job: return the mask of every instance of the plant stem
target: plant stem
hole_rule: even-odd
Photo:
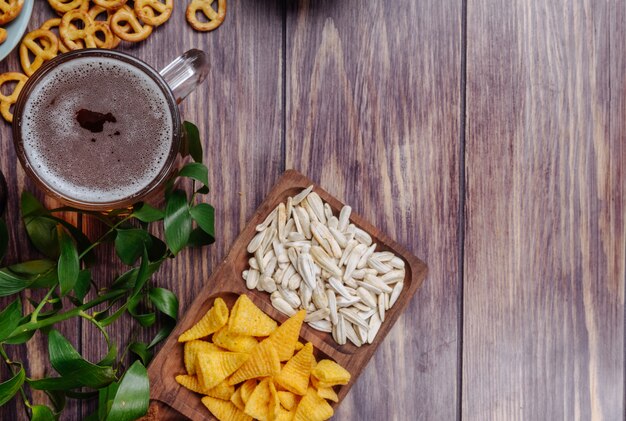
[[[7,365],[9,370],[12,374],[12,375],[16,375],[15,374],[13,370],[13,364],[10,359],[6,353],[3,346],[0,343],[0,354]],[[32,407],[26,395],[24,390],[23,385],[19,388],[23,403],[24,401],[26,416],[30,418],[27,407],[28,408]]]
[[[10,339],[21,334],[55,324],[73,317],[79,316],[81,312],[96,306],[106,301],[117,298],[126,293],[126,291],[116,290],[99,297],[81,306],[60,314],[53,316],[41,321],[35,322],[29,322],[20,326],[14,331],[11,334],[7,339]]]
[[[45,296],[34,311],[33,312],[31,316],[31,322],[37,322],[37,318],[40,312],[45,305],[52,294],[56,288],[56,284],[52,287],[51,287]]]
[[[88,314],[83,311],[79,311],[79,316],[90,322],[95,325],[98,330],[102,333],[106,341],[108,347],[110,347],[110,339],[108,334],[104,328],[100,324],[97,320]]]
[[[81,259],[94,248],[100,244],[101,244],[104,239],[114,231],[122,224],[132,218],[129,216],[127,216],[114,225],[103,235],[96,241],[93,243],[88,247],[79,255],[79,259]]]

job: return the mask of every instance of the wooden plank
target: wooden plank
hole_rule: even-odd
[[[216,244],[202,251],[186,250],[175,260],[167,263],[155,276],[156,283],[172,290],[179,296],[181,315],[218,262],[223,258],[241,228],[278,177],[283,168],[282,155],[275,152],[282,150],[283,134],[281,49],[282,41],[281,14],[278,1],[261,3],[246,0],[229,4],[226,23],[213,33],[199,33],[192,30],[184,20],[185,4],[176,2],[175,12],[170,21],[155,32],[148,41],[135,45],[123,45],[118,49],[131,53],[157,68],[161,68],[188,49],[199,48],[208,52],[211,59],[211,70],[206,82],[181,105],[181,116],[199,125],[205,149],[205,158],[210,170],[211,193],[207,200],[216,206]],[[35,190],[17,163],[11,142],[10,126],[3,124],[0,129],[2,139],[0,161],[11,186],[19,186],[11,190],[8,220],[14,225],[18,220],[18,194],[24,186],[31,191]],[[64,327],[66,334],[88,359],[95,360],[102,356],[104,342],[96,330],[86,324],[82,327],[78,324],[73,327]],[[150,341],[150,334],[133,331],[133,322],[126,318],[111,328],[111,337],[122,350],[132,336],[137,340]],[[107,285],[113,278],[113,274],[125,268],[112,264],[115,260],[112,249],[99,255],[102,264],[93,274],[99,285]],[[40,357],[46,353],[46,342],[42,340],[32,349],[20,352],[20,358],[26,358],[39,368],[31,373],[40,376],[50,365]],[[70,399],[66,416],[70,419],[81,419],[93,409],[95,402],[81,406]],[[31,24],[32,28],[54,15],[46,3],[37,1]],[[14,261],[28,255],[30,248],[22,236],[12,243],[9,260]],[[21,406],[7,405],[0,409],[0,418],[14,419],[15,414],[23,414]],[[0,72],[19,69],[16,51],[0,67]],[[92,239],[102,232],[102,226],[86,221],[84,229]]]
[[[456,418],[457,356],[457,237],[459,185],[458,173],[460,82],[461,2],[441,1],[397,1],[392,4],[372,1],[302,1],[287,4],[286,53],[286,166],[303,172],[339,199],[349,204],[369,221],[428,263],[429,277],[337,411],[336,419],[452,419]]]
[[[624,283],[625,263],[624,200],[625,196],[624,111],[624,7],[620,1],[595,2],[581,1],[562,2],[482,0],[468,3],[467,110],[466,172],[467,178],[465,251],[462,416],[467,419],[495,420],[566,419],[619,420],[624,416]]]

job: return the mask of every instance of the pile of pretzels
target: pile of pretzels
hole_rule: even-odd
[[[1,26],[7,24],[14,20],[20,13],[24,4],[24,0],[0,0],[0,45],[7,39],[7,30]]]
[[[86,48],[114,49],[123,41],[133,43],[143,41],[151,35],[154,29],[168,21],[173,11],[175,0],[48,0],[49,4],[59,16],[48,20],[37,29],[26,34],[22,40],[19,51],[21,65],[24,73],[10,72],[0,75],[0,113],[6,121],[12,122],[11,108],[15,103],[28,77],[35,73],[43,64],[61,53]],[[196,31],[211,31],[220,26],[226,15],[226,0],[192,0],[188,5],[185,18]],[[3,3],[23,5],[23,0],[0,0],[0,14],[4,10]],[[14,83],[14,88],[10,94],[4,95],[1,91],[4,83]],[[217,11],[212,7],[217,2]]]

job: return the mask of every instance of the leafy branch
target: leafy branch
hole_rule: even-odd
[[[177,322],[179,302],[173,291],[152,285],[151,279],[165,261],[174,257],[184,248],[208,245],[214,242],[214,208],[206,203],[197,203],[199,198],[209,193],[207,168],[202,162],[202,150],[197,127],[185,121],[185,141],[182,154],[193,159],[174,174],[165,186],[163,207],[155,207],[147,203],[139,203],[130,208],[101,213],[66,207],[47,209],[30,193],[23,192],[21,200],[22,219],[31,244],[46,257],[0,268],[0,297],[18,296],[0,311],[0,353],[12,376],[0,384],[0,407],[19,393],[32,420],[57,420],[68,399],[98,399],[98,408],[87,420],[133,420],[145,414],[149,401],[149,385],[146,368],[153,354],[152,348],[168,336]],[[101,333],[107,348],[107,355],[98,363],[88,362],[54,326],[59,323],[77,317],[85,320]],[[27,343],[38,330],[47,335],[50,362],[58,376],[35,379],[29,377],[22,364],[9,358],[8,347]],[[149,343],[131,342],[120,356],[106,329],[124,314],[129,314],[140,328],[148,328],[159,322],[161,327]],[[106,284],[92,280],[92,270],[96,263],[94,250],[106,244],[112,244],[120,261],[131,268]],[[92,241],[77,227],[57,216],[61,211],[92,216],[106,226],[104,234]],[[27,314],[19,294],[26,290],[46,290],[41,301],[29,300],[34,310]],[[32,404],[27,398],[25,387],[45,391],[53,405]],[[9,230],[0,218],[0,260],[8,248]],[[138,359],[123,373],[123,361],[129,352]],[[189,180],[193,190],[190,196],[180,187],[184,180]],[[155,226],[163,225],[164,239],[154,236]]]

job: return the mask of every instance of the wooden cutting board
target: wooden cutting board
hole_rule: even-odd
[[[247,245],[256,233],[255,229],[278,204],[287,201],[288,196],[294,196],[309,185],[314,184],[314,191],[333,208],[333,212],[337,215],[343,204],[304,176],[293,170],[288,170],[282,176],[235,241],[229,254],[213,273],[201,291],[150,365],[148,370],[151,388],[151,399],[161,402],[193,420],[211,419],[212,415],[200,401],[201,396],[182,387],[174,380],[177,374],[186,374],[183,361],[183,345],[177,341],[178,336],[193,325],[208,311],[216,297],[223,297],[230,309],[239,294],[247,294],[256,305],[273,318],[281,323],[288,318],[271,306],[268,293],[247,289],[241,274],[248,265]],[[329,333],[320,332],[304,324],[301,331],[301,342],[312,342],[316,350],[316,359],[331,358],[347,369],[352,375],[351,382],[336,389],[340,401],[331,406],[339,405],[392,327],[426,277],[427,267],[423,262],[352,211],[350,221],[370,234],[374,242],[378,244],[377,251],[386,250],[393,252],[405,260],[405,272],[404,289],[394,306],[387,311],[385,319],[373,343],[357,347],[350,343],[340,346],[333,339]]]

